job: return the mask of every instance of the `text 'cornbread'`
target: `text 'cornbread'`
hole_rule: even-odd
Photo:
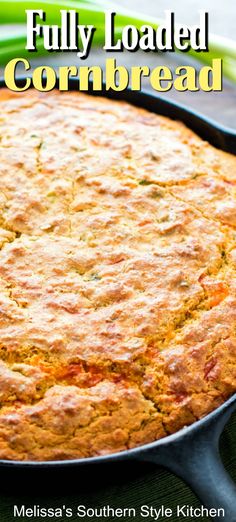
[[[76,93],[38,93],[14,94],[2,88],[0,94],[0,402],[0,459],[23,460],[48,460],[69,459],[108,454],[156,440],[192,423],[223,403],[236,389],[236,158],[213,148],[181,124],[123,103]]]

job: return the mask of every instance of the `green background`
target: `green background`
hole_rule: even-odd
[[[28,507],[38,504],[42,507],[59,507],[65,504],[73,509],[75,513],[77,504],[83,504],[87,507],[101,507],[108,504],[114,508],[127,508],[135,507],[138,513],[141,504],[149,504],[156,508],[163,504],[175,511],[177,504],[188,504],[194,507],[199,507],[200,503],[192,492],[181,480],[162,468],[145,464],[113,464],[105,467],[95,466],[85,469],[70,470],[66,472],[57,472],[52,474],[47,470],[42,470],[32,475],[22,471],[1,471],[1,493],[0,516],[1,522],[10,522],[14,520],[32,520],[38,522],[52,520],[63,520],[55,518],[13,518],[13,504],[20,505],[24,504]],[[221,453],[225,466],[236,482],[236,415],[234,415],[226,427],[221,438]],[[99,520],[110,521],[119,520],[123,522],[126,518],[77,518],[75,514],[74,517],[65,519],[73,522],[81,520],[95,522]],[[172,516],[171,518],[159,518],[160,521],[167,520],[174,522],[185,522],[188,518]],[[138,522],[154,520],[150,518],[142,518],[138,515],[134,518],[130,518],[126,520]],[[209,522],[210,518],[190,518],[197,521]]]

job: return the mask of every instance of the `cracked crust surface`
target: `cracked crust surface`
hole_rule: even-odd
[[[18,460],[50,460],[79,458],[116,452],[161,438],[197,420],[218,406],[236,391],[236,279],[235,275],[236,253],[236,158],[217,150],[199,138],[182,124],[121,102],[117,102],[75,93],[16,94],[0,89],[0,160],[0,458]]]

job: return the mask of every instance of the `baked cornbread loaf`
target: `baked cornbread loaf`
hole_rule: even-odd
[[[1,88],[0,202],[0,458],[18,460],[51,460],[79,458],[116,452],[158,439],[194,422],[218,406],[236,391],[236,244],[236,158],[213,148],[181,124],[123,103],[75,93],[38,93],[14,94]]]

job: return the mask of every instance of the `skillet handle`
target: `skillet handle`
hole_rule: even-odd
[[[209,509],[213,508],[218,511],[212,514],[215,520],[227,522],[236,522],[236,485],[230,477],[222,463],[219,451],[219,439],[225,425],[229,419],[236,406],[235,400],[233,401],[230,408],[223,410],[219,416],[213,418],[199,428],[195,426],[194,432],[183,432],[181,437],[166,447],[164,447],[160,459],[160,454],[157,455],[156,461],[173,472],[185,481],[197,495],[203,506]]]
[[[172,465],[168,466],[170,470],[175,472],[179,476],[188,484],[198,497],[201,502],[205,507],[224,511],[219,511],[219,516],[215,520],[223,520],[229,522],[236,522],[236,486],[223,466],[219,453],[218,446],[212,445],[212,441],[207,441],[199,438],[187,451],[182,448],[183,451],[180,459],[173,455],[174,460]]]

